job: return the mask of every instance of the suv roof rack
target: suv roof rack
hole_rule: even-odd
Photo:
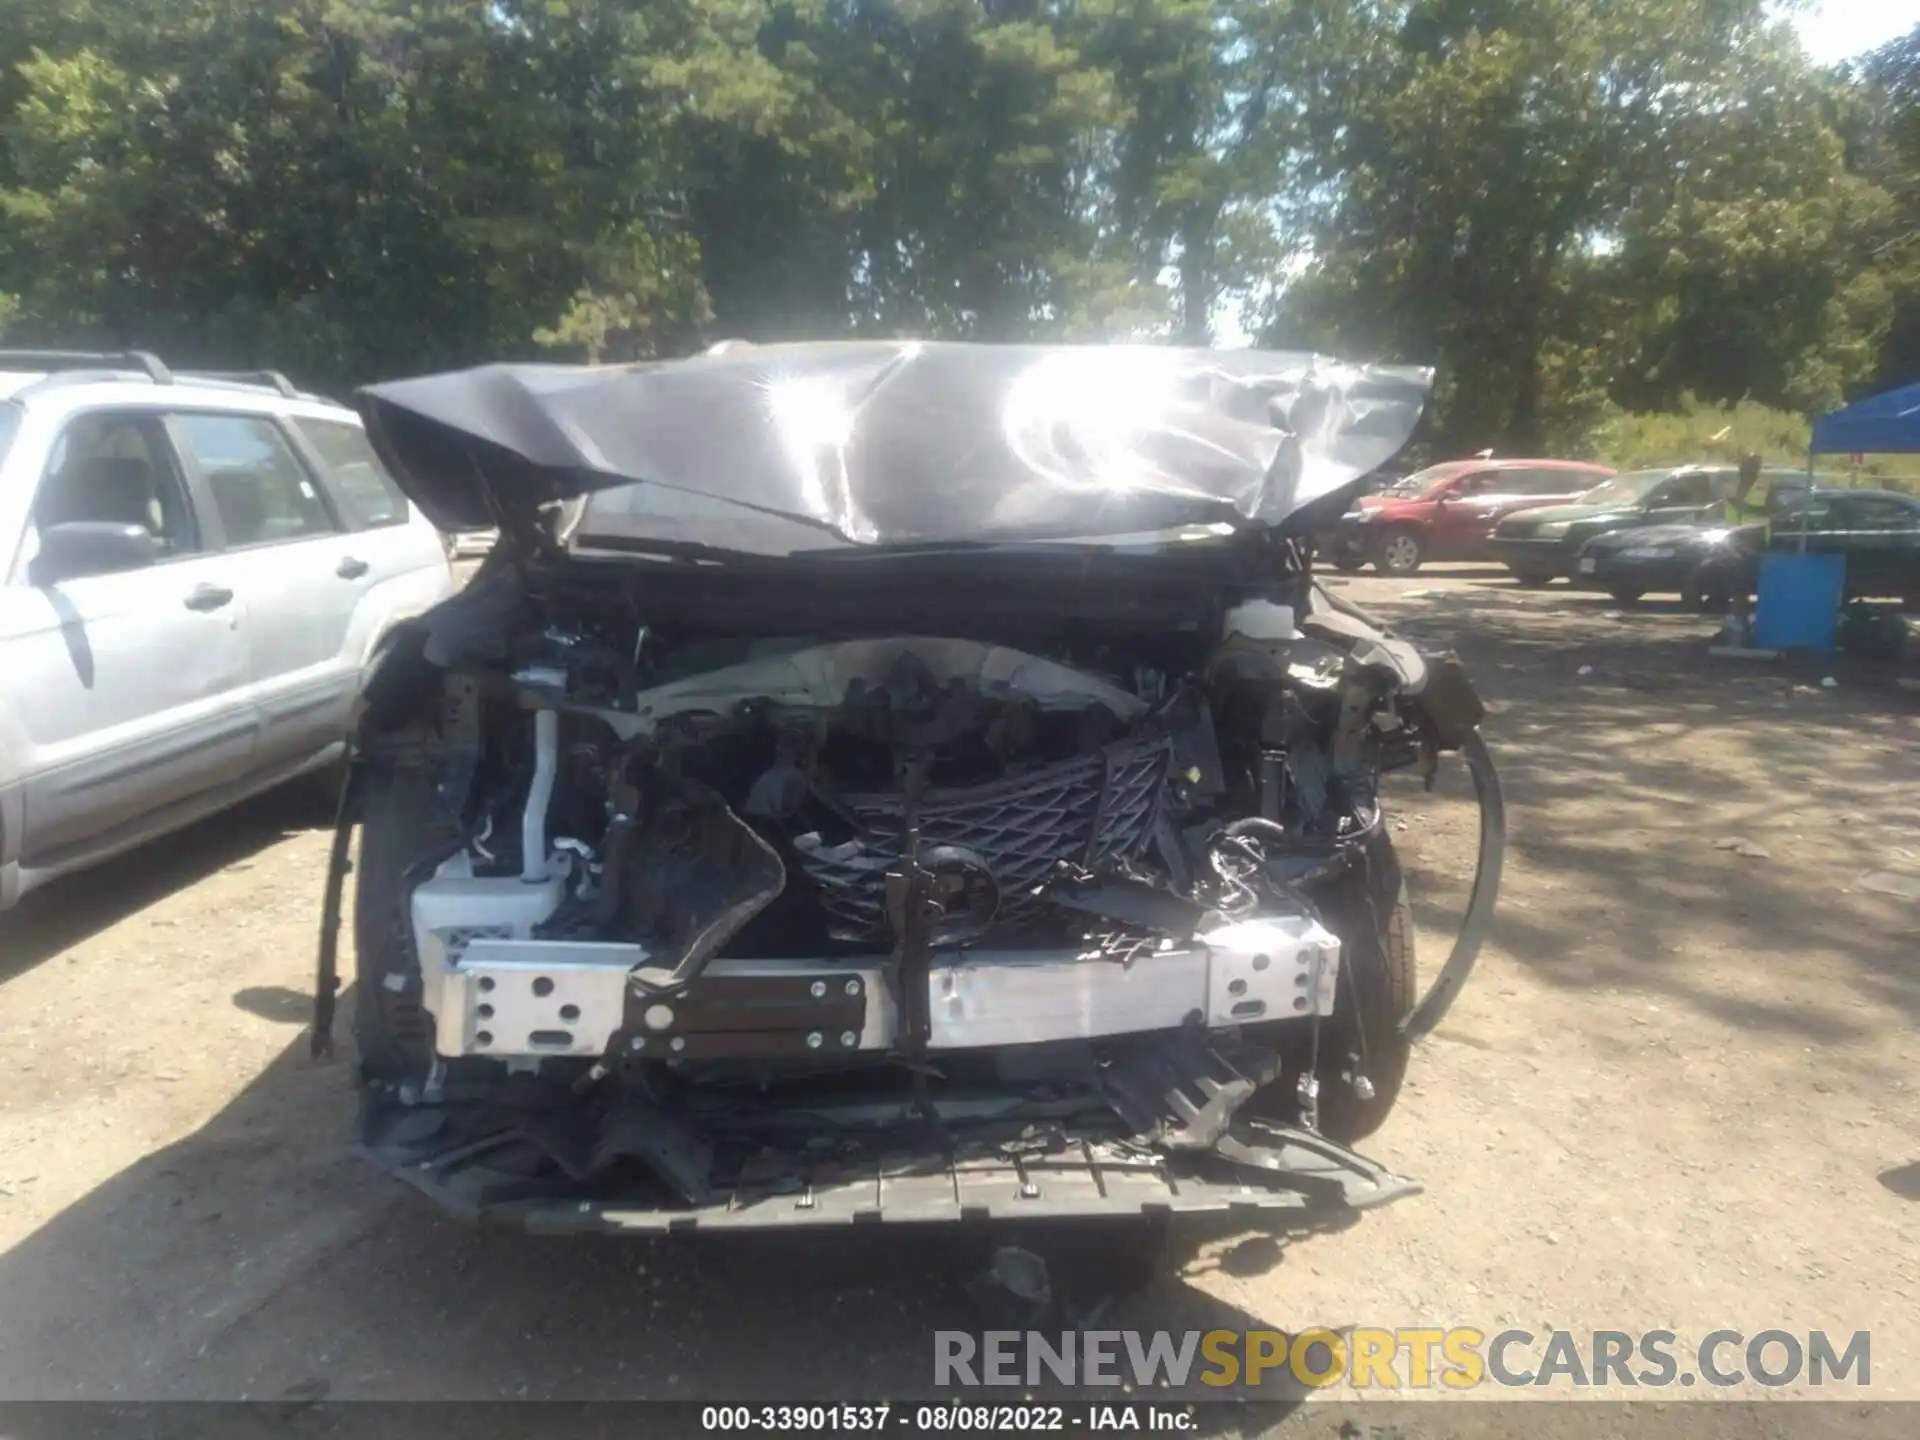
[[[156,385],[171,385],[179,381],[270,389],[286,398],[338,404],[321,396],[300,391],[283,372],[267,369],[243,371],[195,370],[173,371],[151,352],[14,349],[0,348],[0,369],[48,372],[33,388],[67,382],[111,378],[112,373],[134,371]]]
[[[154,384],[173,384],[173,373],[151,352],[131,350],[113,352],[91,351],[0,349],[0,368],[45,371],[107,367],[141,370]]]
[[[203,380],[225,383],[269,386],[286,398],[297,398],[300,393],[283,373],[271,370],[245,371],[209,371],[196,370],[175,372],[179,377],[190,380]]]

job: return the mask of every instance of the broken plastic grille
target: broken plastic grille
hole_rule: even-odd
[[[1153,829],[1168,766],[1169,744],[1162,737],[1127,742],[1041,770],[978,787],[928,791],[917,813],[922,846],[960,846],[978,855],[995,878],[1000,892],[999,921],[1020,920],[1042,904],[1029,894],[1062,860],[1092,865],[1137,854]],[[899,856],[904,827],[904,802],[898,794],[843,797],[865,824],[867,840],[853,849],[796,854],[799,866],[819,885],[837,937],[853,940],[883,940],[890,931],[885,917],[884,872]]]

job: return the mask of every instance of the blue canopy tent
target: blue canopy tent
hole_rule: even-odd
[[[1763,557],[1753,631],[1756,642],[1766,650],[1803,646],[1824,652],[1833,648],[1845,585],[1845,559],[1839,554],[1807,554],[1807,534],[1802,529],[1798,553],[1772,552]],[[1857,455],[1920,452],[1920,383],[1870,397],[1814,420],[1808,469],[1811,474],[1813,455],[1838,453]]]
[[[1878,454],[1920,452],[1920,383],[1863,399],[1853,405],[1817,418],[1812,425],[1812,454]]]

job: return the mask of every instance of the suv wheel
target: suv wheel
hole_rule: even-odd
[[[1424,560],[1425,543],[1419,532],[1409,527],[1399,526],[1391,529],[1380,539],[1375,550],[1375,565],[1383,573],[1393,575],[1410,575],[1418,571]]]
[[[433,777],[415,764],[379,766],[365,778],[354,916],[355,982],[353,988],[353,1027],[364,1081],[394,1083],[426,1073],[433,1059],[430,1022],[420,1003],[420,978],[402,907],[407,868],[420,853],[432,846]]]
[[[1403,886],[1394,907],[1382,916],[1377,943],[1354,946],[1344,959],[1347,1010],[1329,1023],[1320,1057],[1321,1105],[1321,1132],[1338,1143],[1352,1144],[1370,1135],[1382,1125],[1399,1098],[1412,1050],[1398,1028],[1418,1002],[1417,967],[1411,908]],[[1358,1046],[1373,1093],[1363,1099],[1342,1072],[1347,1051]]]
[[[1554,571],[1535,568],[1509,565],[1509,570],[1518,584],[1531,588],[1538,588],[1550,584],[1555,577]]]

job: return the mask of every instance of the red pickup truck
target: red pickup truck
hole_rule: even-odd
[[[1324,549],[1335,568],[1353,572],[1371,561],[1383,574],[1410,575],[1428,560],[1479,560],[1492,558],[1486,542],[1496,522],[1518,509],[1566,502],[1616,473],[1607,467],[1579,462],[1538,459],[1477,459],[1442,463],[1420,471],[1378,493],[1363,497],[1325,541]]]

